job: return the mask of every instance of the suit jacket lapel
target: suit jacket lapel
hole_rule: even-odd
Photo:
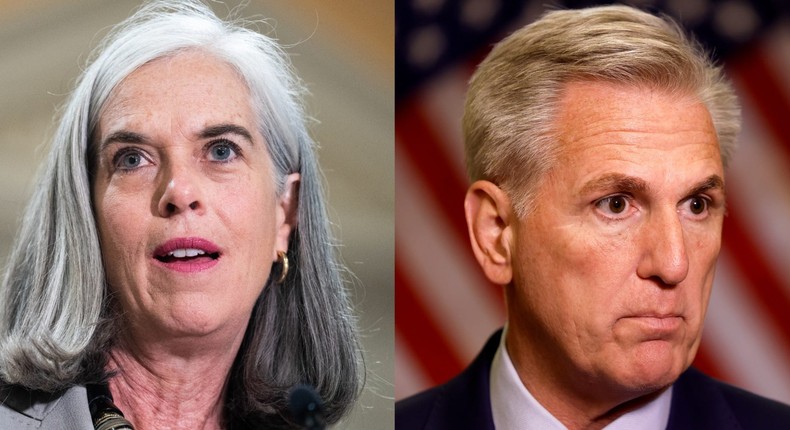
[[[499,331],[490,338],[481,352],[464,372],[441,387],[441,392],[437,395],[434,406],[425,428],[432,430],[457,429],[469,429],[494,430],[493,420],[490,403],[489,379],[491,363],[498,347],[501,331]]]
[[[684,372],[673,386],[672,403],[667,430],[717,429],[728,430],[733,430],[742,428],[719,388],[712,380],[695,369],[691,368]]]

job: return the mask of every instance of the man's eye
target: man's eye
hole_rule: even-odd
[[[212,161],[227,162],[232,160],[236,158],[239,154],[238,146],[231,142],[227,141],[221,141],[212,144],[208,149],[209,157]]]
[[[630,204],[628,197],[623,195],[616,195],[614,196],[606,197],[600,200],[595,203],[596,207],[606,215],[620,215],[626,212]]]
[[[687,202],[689,212],[695,215],[700,215],[706,212],[709,208],[710,203],[708,199],[700,196],[696,196],[688,199]]]
[[[613,213],[621,213],[625,210],[627,203],[626,199],[621,196],[616,196],[611,198],[610,198],[608,202],[608,206],[609,210]]]

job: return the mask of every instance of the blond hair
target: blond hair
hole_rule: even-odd
[[[558,152],[558,143],[551,133],[559,99],[566,84],[571,81],[594,80],[640,86],[698,98],[709,110],[718,138],[723,162],[726,166],[733,151],[740,126],[740,108],[734,90],[722,71],[693,38],[687,36],[677,24],[667,17],[658,17],[628,6],[606,6],[577,10],[548,11],[537,21],[518,30],[495,46],[473,75],[467,96],[463,124],[468,172],[471,180],[489,180],[499,185],[510,197],[518,216],[524,216],[530,211],[536,185],[553,164]]]

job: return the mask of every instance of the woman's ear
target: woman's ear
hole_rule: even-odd
[[[472,248],[476,258],[488,279],[492,282],[499,285],[505,285],[511,282],[513,274],[512,266],[511,239],[513,227],[511,224],[515,219],[509,197],[498,186],[488,181],[476,181],[468,189],[465,199],[465,212]]]
[[[286,176],[285,183],[276,208],[278,223],[276,230],[275,248],[274,250],[273,261],[277,261],[277,251],[288,251],[289,239],[291,233],[296,227],[298,219],[300,173],[293,173]]]

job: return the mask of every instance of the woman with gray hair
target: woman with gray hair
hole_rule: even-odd
[[[276,42],[239,24],[221,21],[204,4],[189,0],[151,2],[110,32],[67,101],[44,170],[25,215],[0,290],[0,428],[81,429],[102,428],[290,428],[309,425],[288,406],[300,403],[293,387],[312,386],[323,401],[323,414],[305,418],[335,423],[350,409],[361,388],[362,362],[349,302],[339,274],[343,269],[333,251],[319,173],[300,98],[303,89]],[[307,394],[307,410],[320,405],[312,394]]]

